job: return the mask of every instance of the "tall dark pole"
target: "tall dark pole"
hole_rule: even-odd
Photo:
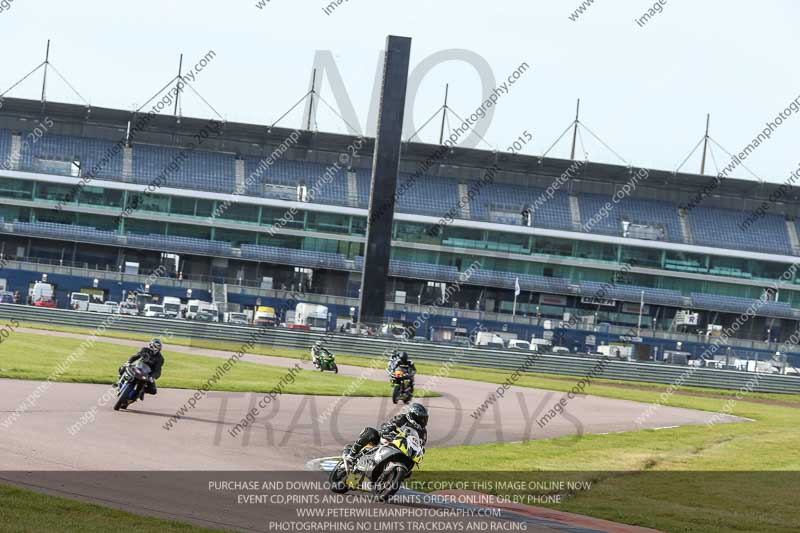
[[[43,82],[41,100],[43,104],[46,99],[46,92],[47,74],[47,70],[49,63],[49,59],[50,41],[48,38],[46,50],[46,55],[44,63]]]
[[[580,98],[579,100],[578,98],[576,108],[576,113],[573,132],[572,146],[571,149],[570,160],[574,160],[575,157],[576,141],[579,122]]]
[[[361,286],[359,322],[373,326],[382,323],[384,317],[390,257],[395,197],[401,152],[402,132],[409,69],[411,38],[389,36],[387,38],[373,165],[363,273]]]
[[[705,167],[707,150],[709,136],[710,114],[707,114],[707,119],[704,140],[703,152],[702,157],[700,174],[703,175],[705,171]]]
[[[309,114],[307,123],[306,128],[309,132],[311,129],[311,124],[313,112],[315,90],[316,74],[316,69],[314,69],[312,73],[312,84],[311,89],[309,95],[310,95],[309,102]]]
[[[443,145],[443,139],[445,126],[445,122],[447,114],[448,109],[447,105],[449,88],[449,84],[447,83],[445,93],[444,104],[442,110],[443,114],[440,132],[440,136],[439,145]]]
[[[179,61],[179,66],[177,78],[177,82],[180,83],[182,80],[182,68],[183,54],[181,54]],[[178,109],[180,96],[180,91],[177,91],[175,102],[174,111],[174,115],[177,116]]]

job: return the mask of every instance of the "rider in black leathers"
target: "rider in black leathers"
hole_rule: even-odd
[[[410,392],[413,393],[414,389],[414,377],[417,371],[413,360],[410,360],[406,351],[394,351],[387,367],[387,373],[390,378],[394,378],[394,372],[399,369],[404,371],[411,379],[410,388]]]
[[[402,413],[394,417],[380,427],[380,431],[372,427],[368,427],[364,428],[355,443],[350,446],[350,450],[346,457],[348,463],[353,464],[359,453],[368,445],[376,446],[380,441],[381,437],[390,438],[400,429],[404,427],[409,427],[415,429],[423,445],[425,445],[427,438],[427,427],[429,415],[426,408],[422,405],[418,403],[413,403],[408,409],[406,413]]]
[[[128,364],[132,364],[141,359],[151,370],[145,392],[153,395],[157,394],[156,380],[160,378],[164,362],[164,358],[161,352],[163,346],[160,339],[154,338],[146,347],[142,348],[139,352],[128,359]],[[124,371],[124,367],[120,367],[120,377]]]

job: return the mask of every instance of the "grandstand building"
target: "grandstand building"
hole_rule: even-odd
[[[703,350],[708,325],[730,327],[743,313],[753,314],[736,329],[732,347],[749,356],[774,354],[797,329],[800,318],[800,278],[794,267],[800,253],[797,198],[785,198],[755,222],[751,214],[776,191],[777,186],[727,178],[703,201],[686,204],[709,182],[709,177],[588,162],[582,162],[410,143],[404,145],[395,212],[387,319],[410,323],[423,312],[430,315],[420,336],[436,325],[469,332],[479,323],[495,329],[541,336],[548,321],[562,344],[582,351],[623,337],[665,349]],[[6,98],[0,114],[0,274],[10,290],[24,293],[46,273],[62,307],[67,307],[69,293],[90,287],[104,292],[106,299],[119,301],[161,264],[171,264],[167,273],[147,288],[156,295],[212,299],[235,310],[269,302],[284,311],[300,300],[327,304],[335,316],[356,315],[367,222],[373,139],[172,116],[149,116],[146,124],[127,111]],[[679,325],[674,318],[682,310],[698,314],[697,323]],[[139,276],[124,273],[126,263],[139,263]],[[466,279],[461,274],[477,261],[481,266]]]

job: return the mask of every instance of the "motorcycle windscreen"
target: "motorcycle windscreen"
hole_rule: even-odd
[[[152,371],[152,369],[145,363],[144,363],[141,359],[136,362],[134,366],[142,371],[144,374],[149,375]]]

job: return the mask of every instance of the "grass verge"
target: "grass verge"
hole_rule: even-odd
[[[222,530],[201,528],[193,525],[150,517],[145,517],[101,506],[39,493],[0,484],[0,530],[6,533],[48,533],[56,531],[70,531],[86,533],[106,533],[110,531],[121,533],[214,533]]]
[[[593,481],[591,490],[563,494],[562,503],[544,506],[671,532],[721,533],[726,532],[793,532],[797,530],[796,494],[800,493],[800,395],[752,393],[734,402],[737,391],[684,387],[666,396],[667,385],[623,382],[593,378],[588,391],[591,395],[716,412],[730,405],[732,414],[754,420],[750,422],[562,438],[428,450],[420,478],[459,480],[468,475],[482,480],[503,471],[518,476],[531,474]],[[566,392],[575,384],[575,378],[527,373],[515,385]],[[452,365],[446,377],[501,383],[510,375],[506,371]],[[257,346],[253,353],[293,358],[308,358],[306,351]],[[236,349],[228,343],[171,338],[170,343],[225,350]],[[336,354],[338,363],[367,367],[369,358]],[[420,374],[436,374],[444,367],[436,364],[418,363]],[[538,495],[532,491],[500,492],[504,495]],[[145,339],[122,333],[113,335],[122,338]]]
[[[93,347],[82,353],[78,349],[83,340],[65,337],[56,339],[42,335],[17,331],[3,342],[0,354],[0,378],[35,380],[46,380],[51,375],[56,375],[54,381],[84,383],[111,384],[116,380],[118,369],[131,354],[131,348],[113,343],[96,342]],[[391,389],[386,383],[370,380],[360,380],[352,392],[347,389],[357,378],[330,373],[304,370],[294,375],[292,382],[285,386],[284,391],[288,394],[310,394],[326,396],[338,396],[347,392],[351,396],[381,397],[390,395]],[[217,373],[217,368],[226,360],[217,358],[173,352],[166,349],[163,376],[158,381],[158,387],[196,390],[203,386],[209,378]],[[213,390],[237,392],[268,392],[282,380],[290,381],[286,368],[240,361],[214,386]],[[61,373],[55,374],[53,370],[74,354],[79,354]]]

